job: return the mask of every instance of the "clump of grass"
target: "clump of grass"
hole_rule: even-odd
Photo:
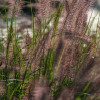
[[[87,36],[85,34],[83,35],[84,31],[82,30],[87,26],[83,26],[84,18],[86,18],[84,14],[90,6],[92,2],[92,0],[82,2],[84,1],[80,0],[78,3],[78,0],[74,1],[59,2],[58,1],[59,5],[55,11],[51,16],[50,18],[47,18],[49,13],[47,10],[44,10],[45,6],[49,8],[51,11],[53,4],[57,3],[55,2],[48,2],[44,0],[43,5],[41,0],[38,1],[40,9],[38,7],[39,13],[38,11],[37,16],[41,24],[39,28],[36,33],[35,23],[36,24],[33,16],[32,14],[33,33],[33,37],[31,37],[27,35],[25,39],[26,43],[24,47],[21,49],[21,47],[18,42],[17,36],[16,21],[15,22],[15,27],[13,27],[14,10],[11,19],[11,23],[9,28],[8,24],[8,20],[7,13],[6,14],[6,18],[8,34],[6,42],[6,47],[4,51],[4,61],[0,60],[4,63],[1,66],[0,72],[1,78],[0,76],[1,85],[3,89],[2,94],[0,94],[0,99],[5,100],[20,100],[18,99],[25,100],[61,100],[84,100],[90,98],[94,100],[98,97],[96,92],[99,92],[99,79],[98,81],[99,74],[99,70],[97,70],[97,66],[99,66],[99,60],[98,62],[94,59],[91,57],[94,56],[95,58],[95,52],[97,53],[96,49],[97,43],[97,36],[93,37]],[[53,20],[53,29],[48,26]],[[63,21],[61,22],[59,21],[62,16],[64,17]],[[20,52],[24,48],[25,49],[25,53]],[[80,8],[82,9],[77,10],[82,4],[84,5]],[[43,10],[43,18],[41,18],[42,15],[41,10]],[[45,32],[46,28],[48,28],[48,32]],[[66,12],[65,16],[62,12]],[[95,87],[94,84],[98,84]],[[76,6],[77,4],[78,6],[77,8]],[[76,7],[76,11],[74,8]],[[31,7],[31,11],[32,13],[32,9]],[[76,16],[76,14],[78,15],[80,16]],[[81,24],[80,26],[80,22],[82,22]],[[74,10],[75,12],[72,11]],[[74,18],[77,17],[76,19]],[[77,29],[80,28],[82,29]],[[94,75],[97,74],[96,76]]]

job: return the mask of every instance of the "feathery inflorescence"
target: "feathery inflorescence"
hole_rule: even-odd
[[[37,34],[37,38],[36,43],[38,40],[40,36],[41,38],[37,46],[35,45],[30,49],[29,54],[29,55],[25,58],[29,60],[25,62],[25,66],[26,68],[28,62],[30,62],[32,66],[31,71],[35,70],[34,69],[35,64],[36,65],[36,69],[38,69],[43,56],[47,55],[49,49],[52,49],[52,39],[53,35],[55,35],[54,57],[53,68],[52,73],[53,71],[53,77],[54,77],[56,81],[53,85],[59,86],[59,85],[62,81],[66,79],[71,81],[75,80],[75,85],[71,87],[65,86],[65,89],[61,88],[61,91],[56,99],[59,100],[75,100],[76,98],[85,86],[89,81],[91,79],[90,76],[94,74],[92,74],[94,68],[96,68],[95,63],[95,62],[92,58],[93,55],[95,42],[94,42],[92,37],[86,35],[85,33],[85,29],[87,25],[86,22],[86,17],[87,17],[86,13],[93,3],[93,0],[62,0],[64,1],[58,0],[38,0],[37,4],[38,6],[37,5],[38,12],[37,10],[36,16],[39,20],[42,26],[43,30],[41,28],[40,34]],[[22,100],[24,99],[29,100],[48,100],[53,98],[52,94],[50,94],[53,89],[54,91],[54,86],[50,86],[48,89],[49,84],[44,77],[46,77],[46,75],[39,80],[34,80],[29,83],[27,88],[26,91],[25,96]],[[14,5],[15,5],[15,7],[11,7],[9,11],[9,13],[12,17],[13,12],[14,12],[16,17],[20,15],[19,14],[21,10],[22,2],[21,0],[19,1],[11,0],[10,3]],[[47,33],[46,31],[42,37],[41,36],[41,35],[44,29],[43,25],[44,25],[44,21],[47,17],[46,23],[47,27],[48,27],[47,23],[51,16],[55,13],[57,9],[59,9],[58,12],[51,22],[54,25],[50,26],[50,31],[49,29]],[[95,94],[96,90],[99,91],[99,87],[98,89],[99,83],[98,79],[99,75],[97,75],[97,79],[94,78],[93,81],[97,83],[98,86],[94,86],[95,83],[91,83],[92,89],[90,86],[89,88],[90,92],[89,93]],[[26,51],[23,55],[22,53],[23,58],[26,56],[29,48],[30,47],[26,46],[32,43],[32,38],[27,35],[25,38],[25,47]],[[59,17],[58,24],[56,30],[56,34],[54,34],[54,26],[56,22],[59,15],[59,13],[60,15],[60,19]],[[54,3],[57,3],[56,7],[55,8]],[[24,72],[22,67],[23,72],[19,72],[22,74]],[[87,72],[88,68],[92,69],[88,71]],[[37,23],[35,23],[37,26],[35,27],[38,27]],[[86,47],[83,46],[85,43]],[[91,63],[92,59],[94,62]],[[86,76],[87,77],[89,78],[87,80]],[[19,4],[18,6],[17,8],[17,4]],[[58,7],[62,7],[62,10],[61,9],[61,8]],[[14,10],[14,8],[15,9],[15,13]],[[20,67],[19,64],[18,67]],[[85,75],[85,76],[82,75],[86,74]],[[61,15],[60,12],[61,10]],[[34,53],[33,51],[34,48]],[[80,79],[80,84],[79,82]],[[83,80],[83,85],[82,83]]]
[[[23,1],[21,0],[10,0],[8,1],[10,8],[9,6],[8,13],[8,17],[13,17],[11,16],[18,17],[21,15],[21,11],[23,3]]]

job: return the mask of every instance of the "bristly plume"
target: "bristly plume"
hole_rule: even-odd
[[[67,76],[67,79],[71,77],[71,81],[75,79],[76,81],[84,74],[85,70],[90,62],[94,51],[94,45],[93,38],[89,37],[90,36],[83,35],[83,29],[86,25],[86,22],[83,21],[86,19],[86,13],[90,6],[92,5],[93,1],[94,0],[63,0],[64,3],[63,6],[61,14],[61,17],[63,17],[63,19],[61,23],[59,20],[56,32],[58,35],[59,31],[61,31],[64,24],[65,22],[64,31],[65,34],[64,34],[56,36],[55,42],[54,53],[56,53],[56,57],[54,54],[56,61],[55,61],[53,67],[57,68],[58,67],[57,73],[57,77],[56,77],[58,84],[63,81]],[[26,90],[26,94],[25,99],[28,100],[49,100],[48,89],[46,79],[45,81],[44,77],[40,77],[40,80],[34,80],[28,84],[28,86]],[[43,36],[35,49],[33,53],[32,54],[33,48],[32,49],[31,48],[28,56],[28,60],[33,63],[35,62],[34,66],[33,64],[32,67],[32,68],[36,65],[37,65],[36,68],[38,68],[39,63],[40,65],[40,60],[42,59],[44,50],[45,51],[48,51],[49,47],[49,46],[52,42],[51,41],[51,37],[49,40],[49,33],[52,38],[51,34],[52,35],[53,33],[53,28],[52,31],[49,32],[44,35]],[[52,4],[51,2],[55,0],[39,0],[38,3],[39,6],[38,7],[37,17],[42,21],[42,17],[44,20],[46,17],[50,17],[49,14],[49,13],[52,9]],[[12,4],[16,6],[11,8],[10,7],[11,11],[12,12],[8,13],[12,15],[15,8],[15,15],[16,17],[19,16],[20,8],[21,10],[21,4],[20,7],[16,4],[23,1],[19,0],[21,1],[10,0],[12,1],[8,1]],[[69,96],[73,96],[73,90],[75,94],[75,90],[73,86],[71,91],[70,88],[69,88],[63,92],[65,95],[61,94],[62,97],[58,100],[62,100],[65,96],[65,100],[66,100],[67,97],[68,100]],[[31,44],[32,41],[29,42],[28,40],[31,40],[29,36],[26,36],[25,41],[26,39],[26,42],[25,47],[27,44]],[[86,44],[87,46],[81,48],[80,44],[79,44],[80,42],[83,47],[83,44]],[[27,56],[27,51],[28,51],[29,47],[27,46],[26,48],[27,50],[25,53]],[[12,52],[12,48],[10,52],[11,54]],[[80,68],[75,68],[78,66]],[[19,7],[19,9],[17,8],[15,7]],[[55,22],[57,16],[54,21]],[[60,60],[60,64],[58,64],[59,62]],[[91,75],[90,73],[88,77]],[[69,95],[66,96],[66,93],[67,94]],[[76,86],[75,88],[78,89]],[[25,54],[21,55],[24,56],[24,55]],[[60,18],[58,19],[61,20]],[[33,57],[34,54],[34,59]],[[55,62],[57,63],[56,65]],[[22,75],[22,70],[21,73]]]
[[[51,8],[50,3],[52,0],[39,0],[37,4],[38,6],[37,10],[38,8],[37,17],[44,19],[47,17],[48,13],[50,13]]]
[[[24,96],[22,100],[50,100],[49,95],[47,94],[49,94],[48,90],[47,83],[43,76],[39,78],[41,79],[38,81],[39,80],[34,80],[31,82],[30,82],[26,91],[27,92],[25,96]]]
[[[62,0],[64,1],[56,0],[38,0],[38,4],[37,2],[38,7],[37,18],[38,16],[41,20],[42,22],[46,17],[50,17],[55,10],[56,9],[52,9],[53,7],[53,3],[56,3],[56,1],[60,3],[57,5],[61,5],[59,4],[63,3],[63,9],[62,7],[61,17],[59,18],[59,22],[57,28],[57,33],[58,35],[61,31],[63,27],[63,25],[65,25],[64,28],[64,32],[67,32],[73,34],[77,33],[79,34],[83,34],[84,30],[85,29],[87,25],[86,22],[87,16],[87,12],[92,5],[94,1],[95,0]],[[57,6],[56,8],[58,8]]]
[[[69,32],[75,34],[73,33],[77,33],[82,34],[83,32],[83,27],[87,27],[82,25],[84,25],[84,21],[86,21],[86,13],[92,5],[93,4],[93,0],[74,0],[71,2],[66,1],[66,9],[68,13],[67,15],[67,19],[65,27],[65,32]]]
[[[14,17],[19,17],[21,15],[21,11],[23,3],[23,1],[21,0],[10,0],[8,1],[10,5],[10,6],[8,10],[8,17],[12,17],[14,13]]]

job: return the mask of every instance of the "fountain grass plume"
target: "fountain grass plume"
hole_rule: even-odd
[[[0,96],[4,99],[18,99],[25,100],[23,99],[30,100],[63,100],[73,100],[84,99],[88,100],[88,98],[92,98],[92,93],[94,97],[90,100],[94,100],[97,96],[96,92],[99,92],[99,71],[97,71],[96,77],[95,79],[95,74],[93,74],[93,69],[96,73],[97,67],[98,66],[99,66],[100,61],[96,62],[97,61],[91,57],[94,56],[95,58],[96,46],[96,35],[95,37],[91,37],[85,34],[84,30],[87,24],[86,23],[86,13],[90,6],[92,6],[93,0],[62,0],[64,1],[56,0],[58,1],[50,0],[38,0],[37,5],[38,5],[37,9],[38,9],[36,16],[40,23],[39,30],[38,27],[37,21],[35,22],[33,17],[33,33],[35,37],[32,41],[32,39],[29,35],[23,36],[24,38],[24,45],[23,47],[19,46],[16,39],[17,39],[16,34],[16,28],[15,26],[14,30],[10,31],[12,35],[8,38],[10,43],[9,48],[9,62],[10,60],[9,66],[5,62],[5,67],[6,65],[9,70],[10,71],[6,74],[4,68],[1,72],[5,77],[2,76],[1,79],[5,83],[5,87],[6,91],[4,91],[4,95]],[[18,6],[15,6],[15,8],[11,8],[12,12],[10,14],[13,12],[14,14],[19,16],[20,10],[18,10],[12,11]],[[8,67],[10,66],[16,70],[11,71]],[[11,0],[12,4],[16,5],[15,0]],[[50,22],[52,22],[54,26],[49,26]],[[25,51],[23,54],[21,51],[24,47]],[[50,14],[51,13],[49,12],[53,10],[55,11]],[[7,49],[7,43],[9,42],[6,42],[6,48],[4,49]],[[36,31],[34,25],[34,24],[36,24]],[[45,29],[49,29],[46,33]],[[12,72],[15,74],[11,76]],[[20,9],[22,5],[21,4],[19,8]],[[95,82],[96,84],[98,86],[95,86]],[[12,81],[10,78],[13,78]],[[21,2],[23,1],[19,1],[17,2]],[[6,55],[6,51],[4,54]],[[86,46],[83,45],[85,44]],[[94,76],[92,77],[89,76]]]

